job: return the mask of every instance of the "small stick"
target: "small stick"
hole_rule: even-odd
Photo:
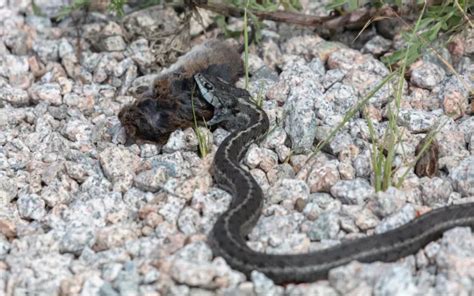
[[[281,11],[266,12],[262,11],[249,10],[252,14],[262,20],[269,20],[278,22],[282,22],[309,27],[315,27],[319,26],[329,29],[333,29],[345,27],[354,27],[361,26],[374,17],[393,16],[393,8],[389,6],[386,6],[379,9],[367,7],[363,7],[352,12],[343,15],[317,16],[293,12]],[[217,3],[206,1],[195,1],[194,5],[201,8],[209,10],[222,15],[234,17],[243,17],[246,10],[221,3]]]

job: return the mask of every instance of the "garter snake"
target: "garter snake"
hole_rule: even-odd
[[[240,162],[251,143],[258,140],[269,129],[269,121],[266,113],[251,102],[249,93],[245,90],[237,88],[218,78],[197,74],[194,77],[202,97],[221,113],[235,122],[236,127],[220,145],[215,155],[213,166],[213,176],[218,186],[232,195],[232,200],[228,210],[219,217],[209,236],[210,246],[216,254],[224,258],[231,267],[248,275],[254,270],[262,272],[278,284],[293,282],[307,282],[326,278],[330,269],[356,260],[360,262],[393,261],[414,253],[428,243],[440,237],[444,231],[457,226],[469,226],[474,229],[474,203],[469,203],[449,206],[433,210],[402,226],[384,233],[344,242],[330,248],[305,254],[272,255],[254,251],[246,245],[245,237],[256,223],[261,213],[264,196],[261,188],[250,174],[240,166]]]

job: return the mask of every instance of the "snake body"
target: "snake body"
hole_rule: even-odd
[[[264,197],[262,190],[250,173],[241,167],[240,163],[250,144],[256,141],[265,134],[269,127],[269,120],[266,113],[249,100],[250,96],[247,91],[235,87],[217,78],[196,74],[195,79],[202,97],[217,108],[224,108],[232,119],[238,122],[238,126],[220,145],[215,155],[213,167],[213,175],[218,186],[232,195],[232,200],[228,210],[219,217],[210,234],[211,247],[216,254],[224,258],[229,265],[249,276],[253,269],[262,272],[278,284],[293,282],[308,282],[326,278],[330,269],[353,261],[366,262],[382,261],[389,262],[414,253],[431,241],[438,239],[446,230],[458,226],[469,226],[474,229],[474,203],[453,205],[433,210],[400,227],[384,233],[344,242],[331,248],[304,254],[273,255],[254,251],[247,246],[245,238],[256,223],[261,213]]]

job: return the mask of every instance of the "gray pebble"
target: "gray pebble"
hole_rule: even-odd
[[[432,178],[423,178],[421,181],[421,185],[422,199],[425,204],[432,207],[438,205],[443,205],[447,204],[448,199],[452,191],[452,187],[451,183],[444,179],[437,177]]]
[[[315,221],[314,221],[309,232],[308,233],[308,237],[313,241],[319,241],[327,239],[333,239],[337,238],[337,235],[340,229],[339,218],[336,214],[332,213],[324,213]]]
[[[146,68],[150,68],[151,65],[155,62],[155,58],[150,48],[147,39],[141,38],[134,41],[130,44],[126,50],[126,55],[134,60],[134,61],[138,66],[141,71],[148,74],[149,70],[147,72]]]
[[[358,97],[355,89],[351,86],[339,83],[334,83],[324,94],[324,99],[332,105],[332,110],[335,114],[344,115],[352,108],[357,104]]]
[[[436,117],[433,113],[425,111],[417,110],[405,110],[401,109],[398,115],[397,122],[401,125],[407,127],[411,132],[418,133],[426,132],[433,128],[436,123]]]
[[[93,228],[89,226],[83,225],[73,222],[65,230],[61,239],[59,243],[60,244],[59,249],[62,252],[67,253],[71,253],[79,255],[85,247],[92,247],[95,242],[95,232]]]
[[[328,89],[338,82],[341,82],[345,75],[346,75],[346,71],[345,71],[341,69],[331,69],[326,72],[326,73],[324,77],[323,76],[322,84],[325,89]]]
[[[7,177],[0,176],[0,205],[5,206],[11,202],[17,195],[18,189],[17,191],[17,186],[14,181]]]
[[[260,148],[256,145],[251,145],[246,154],[244,157],[244,162],[247,166],[251,168],[255,168],[260,164],[261,160],[261,148]]]
[[[378,217],[383,218],[392,214],[401,209],[405,204],[407,200],[406,192],[400,190],[394,187],[390,187],[385,191],[380,191],[371,197],[368,204],[368,208],[375,213]]]
[[[463,196],[470,196],[474,195],[474,156],[470,156],[460,162],[458,166],[454,168],[450,174],[450,178],[453,182],[453,186],[455,190],[459,191]]]
[[[387,296],[392,295],[418,295],[419,292],[416,288],[412,270],[406,265],[396,266],[392,268],[376,281],[374,288],[373,295]]]
[[[273,245],[271,246],[285,247],[284,245],[279,246],[285,242],[292,233],[295,233],[298,228],[299,224],[303,219],[303,215],[298,213],[294,213],[290,215],[277,216],[276,215],[265,217],[260,218],[257,224],[248,236],[251,241],[261,242]]]
[[[138,174],[134,179],[134,185],[139,189],[145,191],[156,192],[162,189],[165,183],[168,179],[167,173],[165,167],[156,167],[151,170],[144,171]]]
[[[189,149],[194,150],[198,147],[198,140],[193,130],[189,129],[183,131],[179,129],[173,132],[172,132],[166,144],[162,148],[163,152],[170,153],[186,149],[189,150]]]
[[[139,295],[139,288],[138,290],[140,280],[136,265],[132,262],[126,262],[123,269],[118,275],[117,278],[114,282],[114,286],[118,289],[118,295],[128,295],[132,296]]]
[[[35,102],[45,101],[53,105],[61,105],[62,101],[61,89],[58,83],[47,83],[45,84],[34,84],[29,90],[32,100]]]
[[[218,275],[216,270],[210,263],[202,262],[195,262],[182,259],[174,259],[170,272],[170,274],[175,281],[191,286],[203,287],[207,287],[211,286],[214,278]]]
[[[354,158],[353,162],[353,166],[355,170],[355,175],[360,178],[363,177],[369,177],[372,172],[371,160],[370,155],[370,151],[366,150],[365,152],[360,154]]]
[[[281,79],[290,79],[285,81],[289,86],[290,90],[284,106],[285,114],[285,130],[292,139],[292,149],[307,149],[311,147],[316,133],[316,120],[314,111],[314,99],[322,97],[321,86],[317,83],[318,79],[317,75],[308,68],[302,67],[296,67],[287,70],[280,75]]]
[[[267,173],[268,180],[271,185],[277,184],[278,180],[287,179],[294,179],[295,177],[295,173],[293,167],[287,163],[284,163],[277,165],[271,169],[267,172]]]
[[[61,181],[56,179],[48,184],[49,185],[42,188],[41,197],[46,203],[49,207],[53,207],[62,203],[68,203],[77,189],[77,184],[73,181],[69,179],[69,181],[66,177],[62,177]]]
[[[375,192],[373,188],[365,179],[357,178],[353,180],[341,180],[336,183],[330,190],[331,194],[345,204],[361,204]]]
[[[29,104],[30,100],[30,98],[28,94],[25,90],[19,88],[5,87],[1,87],[0,90],[0,100],[4,100],[4,101],[8,102],[14,106],[24,106]]]
[[[21,217],[26,219],[41,220],[46,214],[45,206],[45,202],[41,198],[41,197],[35,194],[21,194],[17,201],[18,211]]]
[[[412,70],[411,75],[410,82],[417,86],[428,89],[432,89],[440,83],[445,77],[445,73],[443,69],[435,64],[428,62],[423,62],[422,64]]]
[[[279,295],[283,295],[283,288],[275,285],[271,279],[267,278],[264,274],[257,271],[252,271],[251,276],[252,281],[254,285],[254,291],[257,296],[272,295],[278,296]]]
[[[199,231],[199,223],[201,218],[198,212],[195,210],[189,207],[185,207],[181,212],[177,221],[180,231],[187,235],[193,234]]]
[[[374,56],[378,56],[389,50],[392,44],[392,42],[391,41],[384,38],[381,36],[377,35],[371,39],[366,43],[362,49],[362,52],[366,53],[370,53],[374,55]]]
[[[0,60],[0,76],[8,77],[16,75],[24,75],[28,72],[29,68],[28,60],[26,56],[19,56],[6,54],[2,54]]]
[[[319,164],[313,165],[312,169],[307,178],[307,182],[310,189],[311,193],[318,192],[329,192],[332,186],[336,184],[340,180],[340,176],[337,165],[338,165],[338,162],[334,160],[334,161],[325,162],[324,164]]]
[[[288,285],[285,290],[285,295],[292,296],[297,296],[314,295],[321,296],[325,295],[330,296],[335,296],[340,294],[325,281],[319,281],[318,283],[308,284],[301,284],[297,285],[293,284]]]
[[[352,218],[356,226],[362,230],[366,231],[375,227],[379,224],[379,219],[367,208],[362,208],[356,204],[356,206],[352,205],[342,205],[342,211]]]
[[[282,145],[284,145],[287,139],[287,135],[285,131],[282,127],[278,126],[275,126],[277,127],[271,129],[267,134],[260,144],[260,146],[271,149],[274,149]]]
[[[167,221],[171,223],[175,223],[177,220],[179,216],[180,212],[183,208],[185,204],[186,200],[177,197],[169,196],[168,195],[168,199],[166,203],[159,209],[158,213],[163,216],[163,218]]]
[[[0,258],[3,260],[5,260],[6,255],[8,254],[11,248],[11,245],[7,238],[2,235],[0,237]]]
[[[125,149],[118,147],[111,147],[107,148],[99,154],[99,159],[103,170],[108,179],[117,184],[121,184],[121,182],[125,181],[125,188],[128,188],[131,184],[135,172],[138,168],[140,164],[140,160],[138,156],[132,153]]]
[[[101,40],[101,48],[103,48],[103,50],[111,52],[116,51],[122,51],[126,49],[126,44],[122,36],[110,36]]]
[[[375,229],[375,233],[380,234],[378,233],[383,233],[396,228],[402,225],[406,224],[415,218],[417,214],[415,209],[412,204],[406,204],[400,211],[384,219]]]
[[[310,192],[308,187],[305,182],[299,180],[287,179],[283,179],[278,182],[273,186],[269,189],[270,202],[275,204],[281,202],[285,200],[290,200],[293,205],[296,199],[300,198],[304,200],[308,198]]]
[[[34,42],[33,45],[32,50],[39,56],[42,61],[42,62],[46,63],[49,61],[57,61],[59,57],[59,53],[58,48],[59,48],[58,43],[56,40],[40,40],[42,41]]]

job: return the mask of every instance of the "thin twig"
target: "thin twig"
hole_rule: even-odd
[[[387,6],[379,9],[374,8],[364,7],[343,15],[335,16],[318,16],[286,11],[274,11],[270,12],[253,10],[249,9],[248,12],[254,15],[261,20],[269,20],[278,22],[282,22],[309,27],[323,27],[328,29],[332,29],[363,26],[367,21],[375,17],[388,16],[392,15],[393,8]],[[209,10],[222,15],[234,17],[243,17],[246,10],[221,3],[208,2],[204,1],[205,2],[194,4],[198,7]]]

